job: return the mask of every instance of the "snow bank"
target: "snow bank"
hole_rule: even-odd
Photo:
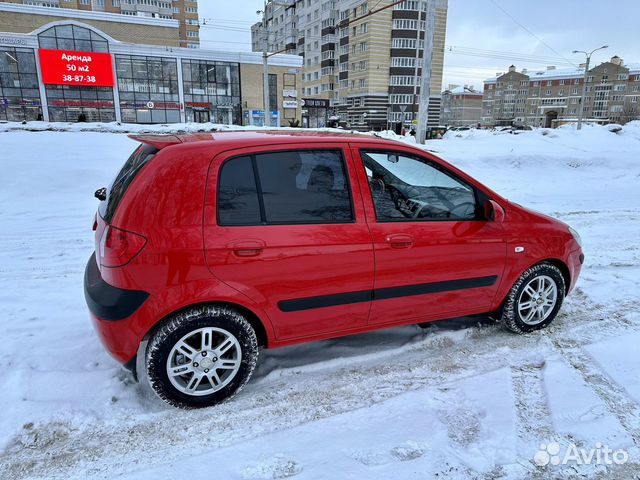
[[[149,125],[113,122],[107,123],[96,122],[92,123],[46,122],[32,121],[34,122],[0,122],[0,133],[21,131],[44,132],[48,131],[59,132],[90,132],[113,133],[156,133],[160,134],[177,133],[187,133],[221,131],[264,130],[284,130],[288,131],[307,130],[299,128],[243,126],[212,123],[189,123],[155,124]],[[326,131],[346,132],[348,130],[327,128],[315,130]]]

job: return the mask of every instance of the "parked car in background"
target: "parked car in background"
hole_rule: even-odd
[[[368,136],[311,132],[241,132],[183,135],[132,135],[140,144],[108,187],[95,193],[100,203],[94,224],[96,248],[86,267],[85,296],[96,331],[113,357],[140,375],[146,375],[152,388],[163,400],[180,407],[201,407],[216,404],[240,390],[255,369],[259,348],[272,348],[392,327],[476,314],[491,314],[512,332],[524,333],[545,327],[555,319],[564,298],[574,286],[584,259],[578,235],[563,223],[514,204],[436,156],[407,144]]]

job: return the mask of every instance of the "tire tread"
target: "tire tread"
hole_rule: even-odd
[[[169,404],[179,408],[186,409],[196,408],[210,405],[190,405],[181,400],[174,398],[168,389],[173,387],[168,386],[153,373],[157,367],[157,363],[162,361],[161,351],[166,347],[166,343],[170,335],[191,322],[204,319],[220,319],[233,324],[246,333],[248,338],[244,341],[237,339],[241,343],[243,363],[248,359],[246,363],[248,370],[239,386],[224,399],[209,403],[213,405],[227,401],[238,393],[246,384],[250,378],[257,364],[259,348],[256,334],[253,328],[246,318],[233,308],[226,306],[212,304],[193,307],[174,314],[168,318],[152,336],[147,347],[145,364],[148,382],[155,394],[161,399]]]
[[[550,323],[555,317],[564,299],[566,288],[563,274],[556,266],[548,262],[541,262],[527,269],[519,278],[510,290],[504,302],[499,319],[500,324],[506,329],[518,334],[522,334],[543,328]],[[553,314],[546,320],[538,325],[526,327],[519,321],[516,311],[516,305],[521,286],[535,276],[543,272],[552,275],[557,284],[558,294],[557,305]]]

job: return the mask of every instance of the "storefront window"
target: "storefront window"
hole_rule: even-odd
[[[277,74],[269,74],[269,106],[272,111],[278,111],[278,95]]]
[[[40,48],[54,50],[90,51],[95,52],[109,52],[107,40],[91,30],[86,28],[74,25],[58,25],[42,32],[38,35]]]
[[[0,120],[17,121],[42,120],[42,113],[34,51],[29,49],[2,47],[0,51]]]
[[[180,123],[180,109],[176,59],[155,57],[116,55],[116,68],[121,109],[123,122],[138,123]]]
[[[50,121],[73,122],[81,121],[94,122],[115,122],[115,108],[112,87],[75,86],[69,85],[46,85],[46,94]],[[89,29],[74,25],[58,25],[38,34],[39,46],[43,49],[98,52],[108,52],[108,43],[106,39]]]
[[[183,60],[182,64],[186,115],[187,121],[203,123],[208,122],[227,124],[241,124],[240,80],[238,64],[222,62],[211,62],[195,60]]]

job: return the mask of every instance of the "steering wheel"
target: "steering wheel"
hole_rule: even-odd
[[[403,209],[403,205],[407,198],[397,188],[392,185],[388,185],[389,193],[393,202],[395,206],[398,211],[404,214]]]

